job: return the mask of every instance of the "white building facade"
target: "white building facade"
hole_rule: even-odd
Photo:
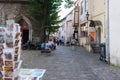
[[[115,65],[120,66],[120,36],[119,38],[120,30],[120,12],[119,8],[120,4],[120,0],[115,0],[117,1],[111,0],[107,0],[105,1],[109,3],[107,4],[106,8],[107,6],[106,10],[108,15],[107,18],[109,20],[107,24],[109,24],[107,26],[108,30],[106,34],[108,41],[107,40],[108,45],[106,45],[107,49],[107,53],[109,53],[110,58],[110,62]]]
[[[73,11],[71,11],[63,20],[60,24],[61,27],[60,27],[58,32],[59,36],[58,34],[59,39],[61,37],[63,37],[65,41],[64,42],[66,45],[66,42],[70,41],[73,36],[74,29],[73,28]]]

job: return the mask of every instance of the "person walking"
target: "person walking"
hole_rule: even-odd
[[[61,39],[62,43],[61,41],[62,45],[64,45],[64,39],[63,35]]]
[[[71,45],[74,50],[74,48],[76,43],[76,39],[72,38],[71,41]]]

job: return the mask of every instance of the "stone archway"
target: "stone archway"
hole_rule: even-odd
[[[33,41],[32,40],[32,23],[31,22],[27,17],[23,16],[21,17],[25,20],[29,27],[29,40]]]
[[[23,16],[21,16],[16,22],[20,24],[21,28],[22,36],[22,43],[24,44],[29,40],[33,41],[32,40],[32,25],[30,21],[27,17]]]
[[[27,12],[28,6],[30,4],[24,4],[23,5],[24,1],[18,1],[20,2],[14,1],[10,1],[10,2],[6,0],[7,1],[0,2],[0,17],[1,17],[0,21],[0,25],[5,25],[5,21],[8,20],[12,20],[10,19],[15,20],[16,23],[20,23],[18,22],[22,20],[22,21],[26,23],[24,24],[27,24],[27,28],[23,28],[25,31],[25,29],[30,31],[27,31],[28,35],[28,39],[32,41],[32,26],[31,22],[28,17],[24,16],[28,14]]]

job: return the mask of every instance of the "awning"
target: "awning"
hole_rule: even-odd
[[[93,27],[98,26],[102,26],[102,22],[98,20],[91,20],[90,23],[90,25],[88,26]]]

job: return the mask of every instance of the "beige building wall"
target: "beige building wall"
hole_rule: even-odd
[[[81,31],[82,30],[84,30],[83,28],[85,28],[88,26],[90,27],[88,29],[88,36],[90,31],[94,31],[96,33],[95,36],[96,41],[94,42],[97,42],[98,40],[98,37],[101,37],[99,39],[100,39],[99,43],[105,42],[105,0],[88,0],[88,10],[89,16],[88,21],[89,19],[88,23],[86,19],[86,14],[87,12],[85,8],[85,4],[86,0],[77,0],[76,3],[77,4],[79,4],[79,17],[80,15],[79,20],[79,25],[78,29],[79,33],[78,31],[79,35],[78,34],[80,45],[82,45],[89,51],[91,51],[90,43],[88,38],[84,37],[81,36]],[[90,20],[96,20],[94,21],[98,20],[103,24],[98,26],[97,24],[94,29],[89,26],[89,23],[90,25]],[[83,8],[83,14],[81,14],[81,3],[84,2],[84,8],[83,6],[84,10]],[[100,29],[100,36],[98,36],[96,31],[98,31],[96,30]],[[82,29],[81,28],[81,26],[84,24],[85,24],[86,27],[83,27],[82,28]]]
[[[91,32],[94,31],[95,33],[95,43],[98,43],[96,42],[100,43],[105,42],[105,0],[88,0],[88,10],[89,16],[88,21],[89,19],[88,23],[86,19],[86,14],[87,12],[84,6],[83,9],[84,7],[83,12],[83,14],[81,14],[83,15],[79,14],[80,16],[80,20],[79,18],[80,22],[80,23],[79,31],[83,30],[85,30],[80,28],[82,25],[83,24],[85,24],[85,26],[89,26],[88,30],[88,35],[89,35],[91,30]],[[91,51],[91,45],[90,47],[91,43],[88,37],[82,37],[80,36],[79,40],[81,45],[82,45],[89,51]],[[90,24],[90,20],[97,21],[99,20],[102,24],[103,25],[97,25],[93,28],[92,28],[88,25]],[[80,8],[81,10],[81,2],[85,2],[87,0],[78,0],[77,2],[79,3]],[[98,29],[100,29],[100,34],[98,37]],[[80,32],[79,33],[79,35],[81,35]],[[83,5],[85,6],[85,4]],[[99,38],[99,42],[98,40]]]
[[[95,32],[95,41],[93,43],[98,44],[104,42],[105,42],[105,22],[104,24],[105,20],[105,3],[104,5],[105,0],[89,0],[89,7],[88,11],[89,15],[89,24],[90,24],[90,20],[96,21],[100,20],[99,21],[103,24],[98,26],[97,24],[95,27],[93,27],[92,31],[90,25],[89,27],[89,34],[90,36],[90,32]],[[85,47],[88,51],[92,51],[91,45],[92,43],[90,41],[89,43],[88,45],[85,45]],[[100,29],[100,35],[98,35],[99,30],[98,32],[98,30]],[[89,42],[90,40],[90,38],[89,36]]]
[[[93,8],[93,12],[92,10],[93,13],[91,14],[95,15],[99,15],[104,13],[105,9],[104,1],[106,0],[91,0],[93,4],[92,6]]]
[[[90,3],[90,15],[91,13],[90,18],[92,20],[97,20],[101,21],[102,25],[103,26],[96,26],[95,28],[97,29],[99,27],[101,30],[101,42],[105,42],[105,0],[91,0]]]
[[[72,20],[71,20],[67,22],[68,32],[67,41],[70,41],[73,36],[72,37],[73,33],[73,29],[72,31],[73,27],[72,23],[73,25]]]

